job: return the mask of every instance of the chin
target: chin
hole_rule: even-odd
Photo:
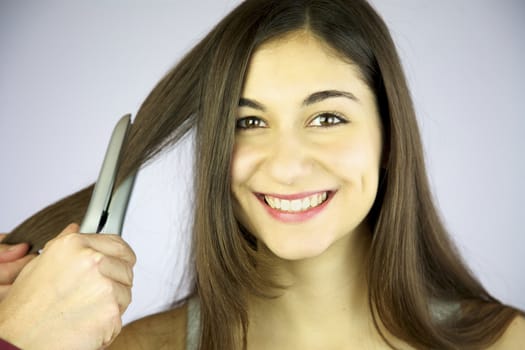
[[[271,254],[280,259],[292,261],[295,261],[313,258],[317,257],[323,254],[331,245],[329,241],[321,241],[318,239],[303,239],[297,240],[289,239],[283,240],[281,239],[276,242],[271,240],[259,240]]]

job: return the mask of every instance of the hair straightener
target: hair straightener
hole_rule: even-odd
[[[136,176],[136,172],[130,175],[115,189],[115,182],[121,159],[122,149],[127,137],[131,124],[131,115],[127,114],[118,121],[113,131],[98,178],[95,184],[91,199],[85,215],[80,227],[80,233],[108,233],[121,235],[124,220]]]

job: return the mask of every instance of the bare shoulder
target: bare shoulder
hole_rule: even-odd
[[[116,339],[107,350],[147,350],[151,349],[160,350],[164,349],[177,350],[185,350],[187,315],[187,303],[171,310],[148,316],[132,322],[124,327],[122,331]]]
[[[520,350],[524,348],[525,340],[525,318],[522,316],[517,316],[511,323],[503,334],[488,350]]]

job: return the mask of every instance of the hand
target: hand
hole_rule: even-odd
[[[0,336],[24,350],[41,349],[67,349],[90,350],[103,348],[111,343],[121,330],[122,325],[121,316],[131,301],[132,269],[135,263],[135,256],[131,249],[119,236],[98,234],[94,235],[78,234],[78,225],[69,225],[60,235],[46,244],[42,253],[31,261],[21,272],[0,306]]]
[[[26,255],[29,249],[29,245],[26,243],[22,243],[14,245],[0,244],[0,302],[2,301],[9,290],[13,282],[25,265],[37,255]],[[6,235],[7,234],[0,234],[0,243]]]

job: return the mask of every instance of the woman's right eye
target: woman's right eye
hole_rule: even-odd
[[[267,126],[266,122],[262,119],[257,117],[251,116],[247,117],[238,118],[236,122],[236,129],[241,130],[259,128],[266,128]]]

